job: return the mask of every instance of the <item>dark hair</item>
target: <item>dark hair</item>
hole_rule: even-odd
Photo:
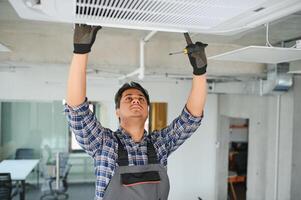
[[[123,85],[118,91],[115,95],[115,109],[119,108],[120,107],[120,103],[123,92],[129,89],[136,89],[142,92],[146,99],[148,106],[150,103],[149,96],[147,90],[145,89],[138,83],[131,81],[132,82],[128,83],[123,84]]]

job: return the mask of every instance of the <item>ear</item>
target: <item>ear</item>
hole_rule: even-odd
[[[120,109],[118,107],[118,110],[117,108],[115,112],[117,117],[120,118]]]

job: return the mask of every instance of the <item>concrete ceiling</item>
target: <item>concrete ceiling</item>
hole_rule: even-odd
[[[17,68],[33,68],[38,67],[40,68],[54,66],[67,68],[72,56],[72,24],[55,23],[25,20],[18,17],[15,11],[7,0],[0,0],[0,42],[12,50],[8,53],[0,52],[0,67],[13,66]],[[139,65],[139,40],[149,33],[144,31],[110,28],[104,27],[98,35],[97,40],[90,55],[89,68],[96,70],[103,76],[111,76],[113,77],[128,73],[136,69]],[[146,74],[159,75],[167,73],[181,75],[185,76],[191,74],[188,60],[185,55],[180,55],[168,56],[168,52],[179,51],[185,47],[185,41],[183,35],[178,33],[159,32],[146,44],[145,51],[145,56]],[[210,56],[230,50],[236,49],[242,46],[253,45],[265,45],[265,27],[261,26],[243,33],[231,36],[224,36],[197,34],[192,34],[193,41],[202,41],[209,44],[206,55]],[[209,61],[208,75],[213,76],[236,76],[257,77],[264,76],[265,70],[265,65],[261,64],[231,62]],[[270,43],[275,44],[279,42],[301,37],[301,11],[271,23],[269,37]]]

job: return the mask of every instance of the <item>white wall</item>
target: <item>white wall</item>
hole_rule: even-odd
[[[194,135],[170,157],[168,170],[171,181],[171,191],[169,199],[176,200],[190,199],[195,200],[199,197],[203,199],[215,199],[215,184],[216,150],[215,146],[217,127],[217,95],[209,95],[207,101],[205,112],[205,117],[201,126]]]
[[[2,143],[2,128],[1,121],[3,120],[0,120],[0,146]],[[0,103],[0,119],[2,115],[2,106]],[[2,152],[2,151],[0,151],[0,159],[2,159],[2,155],[3,157]]]
[[[290,169],[291,163],[291,157],[286,155],[291,155],[292,133],[292,122],[293,118],[292,114],[293,108],[292,94],[291,92],[284,95],[280,98],[280,105],[279,144],[277,142],[277,96],[263,96],[265,97],[242,95],[221,95],[219,107],[220,115],[241,118],[249,118],[249,136],[248,171],[247,178],[248,183],[247,198],[251,200],[272,199],[276,199],[277,198],[283,200],[290,199],[290,183],[291,173]],[[276,154],[278,145],[279,149],[278,162]],[[276,162],[279,163],[279,167],[277,168]],[[224,168],[228,168],[226,164]],[[276,178],[278,173],[278,180]]]
[[[277,186],[278,190],[277,194],[278,196],[277,200],[292,200],[290,192],[292,186],[291,179],[293,176],[291,172],[292,160],[292,154],[293,148],[292,150],[293,137],[294,115],[293,116],[294,109],[294,105],[293,92],[291,91],[281,97],[280,106],[281,107],[280,112],[279,143],[279,158],[278,162],[279,166],[278,171],[278,184]],[[275,151],[271,150],[272,154]]]

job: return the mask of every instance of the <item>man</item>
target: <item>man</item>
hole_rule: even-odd
[[[175,150],[199,127],[203,114],[203,110],[207,93],[206,88],[206,72],[207,62],[204,50],[205,45],[201,43],[189,44],[186,49],[199,49],[189,54],[189,60],[193,67],[193,74],[192,87],[186,104],[181,114],[172,123],[162,130],[148,134],[144,129],[144,125],[148,115],[149,97],[147,92],[140,84],[133,82],[125,84],[120,88],[115,97],[116,113],[120,123],[118,130],[114,131],[103,127],[97,120],[94,114],[89,110],[86,95],[86,70],[88,55],[95,40],[97,32],[101,27],[84,25],[76,25],[74,33],[74,53],[69,73],[66,110],[70,126],[82,148],[94,159],[95,163],[96,184],[95,199],[100,200],[167,200],[169,191],[169,181],[166,171],[167,161],[167,157]]]

